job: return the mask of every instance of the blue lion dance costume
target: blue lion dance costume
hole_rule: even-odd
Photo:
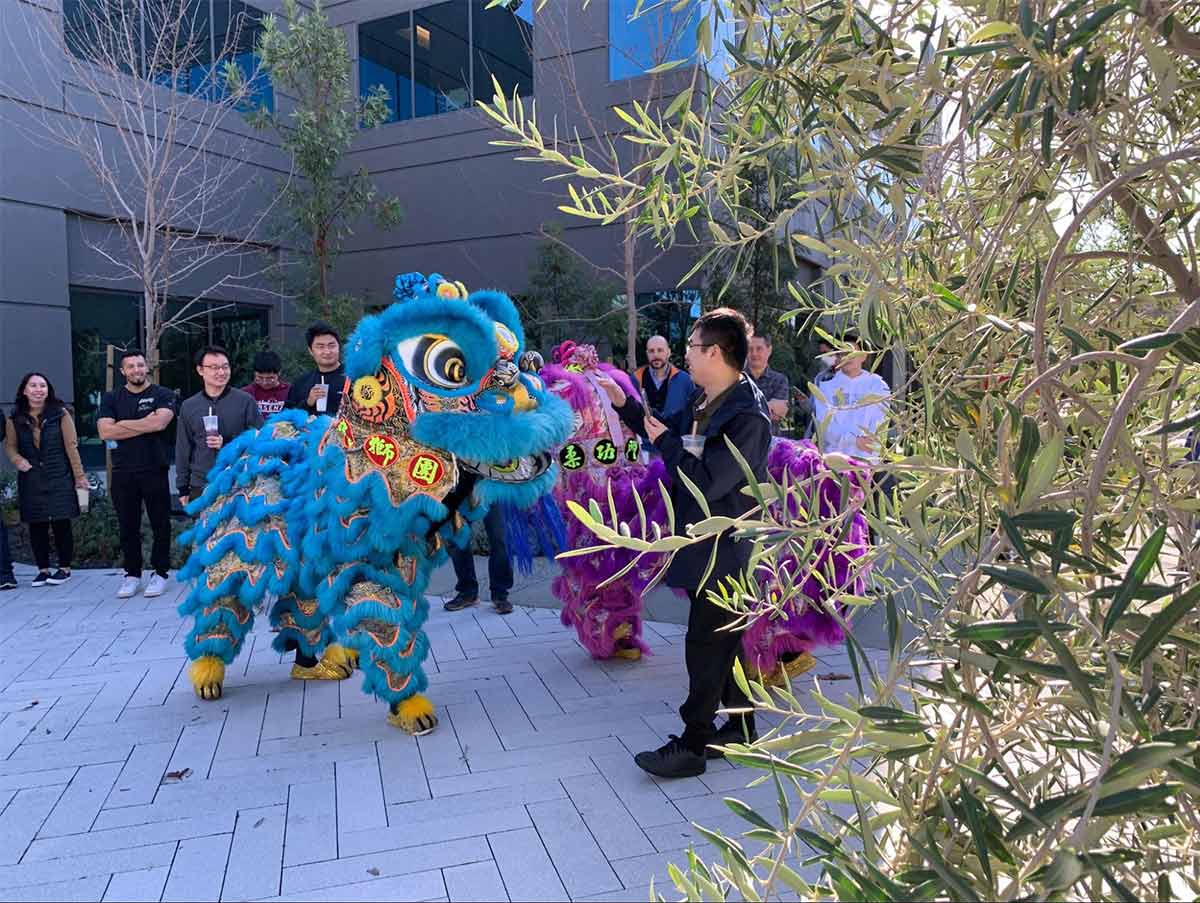
[[[422,695],[428,682],[421,666],[430,648],[422,628],[429,610],[423,594],[432,570],[445,559],[444,543],[468,544],[471,522],[482,518],[493,503],[551,513],[557,467],[550,452],[569,437],[573,420],[569,406],[547,391],[525,352],[523,330],[509,297],[493,290],[473,293],[436,275],[407,274],[396,278],[396,304],[362,321],[347,342],[345,392],[336,418],[286,410],[221,449],[204,494],[188,507],[199,522],[180,539],[193,549],[179,576],[193,585],[179,612],[195,619],[185,643],[194,690],[204,700],[221,697],[225,666],[239,654],[257,606],[269,604],[276,651],[296,651],[292,677],[299,679],[345,679],[359,666],[364,675],[364,691],[388,702],[390,722],[413,734],[427,733],[438,724],[432,704]]]

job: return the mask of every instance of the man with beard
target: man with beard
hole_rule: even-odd
[[[648,365],[640,368],[634,374],[635,385],[641,390],[652,414],[659,419],[670,419],[687,406],[695,388],[689,375],[673,366],[670,361],[671,353],[667,340],[662,335],[654,335],[647,341],[646,350]]]
[[[120,356],[119,367],[126,384],[104,395],[99,409],[98,434],[111,448],[112,480],[109,491],[118,520],[125,576],[117,594],[118,598],[127,599],[135,595],[141,585],[143,565],[142,542],[142,511],[144,506],[153,534],[151,565],[154,571],[143,593],[147,598],[161,595],[165,589],[169,571],[171,534],[170,522],[171,502],[168,476],[169,454],[166,431],[175,415],[176,397],[174,392],[150,382],[146,359],[141,351],[127,350]]]

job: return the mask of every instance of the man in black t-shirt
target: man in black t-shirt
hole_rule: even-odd
[[[171,500],[168,474],[169,450],[165,432],[175,415],[176,397],[174,393],[149,381],[146,359],[140,351],[131,350],[122,353],[119,365],[126,385],[104,395],[99,411],[98,433],[112,451],[112,480],[109,491],[118,519],[126,576],[118,591],[118,598],[131,598],[140,588],[143,564],[141,518],[144,505],[153,533],[151,564],[154,571],[144,593],[147,598],[161,595],[165,589],[169,571],[171,534],[170,522]]]
[[[340,337],[333,326],[319,321],[306,329],[306,340],[317,369],[303,375],[291,385],[286,404],[286,408],[306,410],[310,415],[325,415],[337,417],[345,380],[345,372],[340,353]]]

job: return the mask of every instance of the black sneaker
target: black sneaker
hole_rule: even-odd
[[[694,777],[703,774],[706,769],[706,756],[694,752],[686,746],[678,736],[670,735],[669,741],[657,750],[640,752],[634,758],[635,763],[644,770],[656,776],[667,778]]]
[[[476,605],[478,601],[477,595],[470,595],[462,593],[457,593],[452,599],[444,603],[444,610],[449,611],[458,611]]]
[[[47,585],[51,574],[47,571],[39,571],[31,583],[31,587],[42,587]]]
[[[9,574],[0,577],[0,591],[9,590],[13,590],[18,588],[18,583],[14,575]]]
[[[72,573],[60,568],[47,578],[47,582],[51,585],[60,585],[68,581]]]
[[[513,604],[506,598],[493,598],[492,603],[495,611],[502,615],[512,614],[513,609]]]
[[[706,748],[706,759],[724,759],[724,753],[713,747],[718,746],[725,746],[736,743],[746,743],[746,739],[742,725],[739,720],[731,718],[716,731],[711,745]],[[750,742],[754,742],[758,736],[756,730],[751,730],[749,737]]]

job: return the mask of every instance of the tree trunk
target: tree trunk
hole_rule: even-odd
[[[327,249],[326,240],[324,234],[318,234],[315,243],[315,254],[317,269],[317,286],[319,297],[323,306],[328,299],[327,282]]]
[[[637,324],[638,316],[636,298],[636,234],[632,218],[627,218],[625,224],[624,247],[624,277],[627,306],[627,369],[632,372],[637,366]]]

